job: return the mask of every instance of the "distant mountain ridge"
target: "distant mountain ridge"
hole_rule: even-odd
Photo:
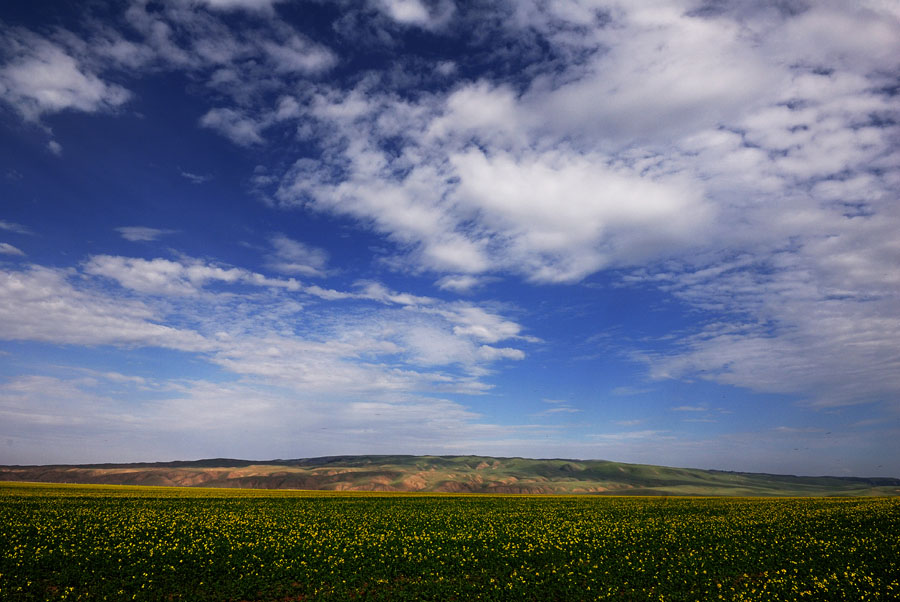
[[[244,488],[420,492],[554,494],[634,495],[812,496],[835,495],[851,496],[900,495],[900,478],[816,477],[692,469],[612,462],[600,460],[534,459],[514,457],[465,456],[357,455],[262,461],[219,458],[190,461],[114,464],[23,466],[0,466],[0,481],[24,481],[62,483]]]

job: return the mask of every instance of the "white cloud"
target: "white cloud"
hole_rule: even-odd
[[[316,285],[309,285],[302,288],[308,294],[325,300],[332,301],[342,299],[348,299],[357,298],[359,295],[352,293],[323,288]]]
[[[200,351],[211,348],[208,342],[196,332],[173,327],[160,323],[162,316],[140,301],[118,298],[93,291],[75,288],[68,280],[70,272],[39,267],[22,272],[0,271],[0,338],[8,340],[22,340],[79,345],[155,346],[190,351]]]
[[[63,149],[61,144],[54,140],[48,141],[47,147],[50,152],[57,156],[61,156]]]
[[[0,254],[24,256],[26,254],[18,248],[8,243],[0,242]]]
[[[900,18],[890,4],[876,1],[851,4],[825,2],[811,5],[802,13],[784,23],[783,34],[773,38],[770,43],[781,53],[789,55],[812,65],[827,67],[837,64],[851,65],[858,70],[880,69],[885,63],[893,60],[900,45],[896,37],[900,29]]]
[[[420,391],[450,391],[474,394],[488,389],[489,385],[477,379],[487,374],[487,365],[505,359],[523,359],[524,352],[513,348],[496,349],[481,345],[475,339],[455,332],[452,324],[430,312],[411,312],[408,306],[403,310],[386,309],[374,312],[344,307],[339,316],[318,312],[307,318],[295,317],[295,324],[303,324],[302,329],[313,328],[311,335],[303,334],[294,337],[272,333],[258,337],[221,340],[222,348],[213,359],[216,363],[235,373],[261,378],[300,390],[339,393],[345,396],[363,394],[374,396]]]
[[[294,34],[288,39],[277,43],[271,42],[263,42],[262,47],[269,56],[278,72],[294,72],[306,74],[318,73],[332,68],[337,62],[337,58],[329,49],[313,43]]]
[[[380,3],[381,7],[393,18],[401,23],[422,24],[427,23],[429,17],[427,8],[422,4],[420,0],[382,0]]]
[[[449,290],[462,293],[468,292],[472,290],[483,283],[484,279],[469,275],[449,275],[441,278],[436,282],[437,286],[443,290]]]
[[[23,225],[12,222],[9,222],[4,220],[0,220],[0,229],[18,234],[24,234],[29,235],[33,234],[31,230],[27,227]]]
[[[187,264],[160,258],[149,260],[116,256],[98,255],[90,258],[84,269],[87,274],[102,276],[116,280],[123,287],[139,292],[160,295],[192,295],[198,293],[202,287],[211,282],[221,282],[233,284],[249,278],[249,272],[236,268],[223,268],[200,263]]]
[[[383,364],[372,359],[396,354],[400,349],[393,343],[361,333],[362,337],[352,342],[343,340],[340,332],[330,332],[328,341],[307,340],[301,337],[289,337],[274,335],[224,340],[221,349],[214,358],[215,363],[233,373],[265,380],[297,391],[338,394],[343,396],[366,395],[378,396],[391,393],[407,392],[428,388],[428,375]]]
[[[521,349],[483,344],[526,340],[519,325],[474,305],[393,292],[372,282],[359,294],[303,286],[293,280],[277,280],[239,268],[224,268],[193,260],[142,259],[99,255],[84,263],[82,273],[34,267],[30,272],[5,272],[0,298],[0,317],[10,322],[0,332],[0,338],[56,343],[131,346],[156,346],[203,353],[204,360],[253,382],[274,384],[307,394],[368,395],[371,399],[433,391],[479,394],[491,387],[481,380],[494,362],[525,358]],[[92,276],[115,280],[125,290],[110,290]]]
[[[448,450],[454,441],[476,434],[487,439],[511,429],[477,422],[480,416],[456,402],[430,397],[392,400],[322,400],[277,388],[263,389],[233,382],[181,381],[170,383],[146,396],[134,384],[98,375],[93,379],[35,375],[24,375],[0,384],[0,435],[11,444],[5,451],[8,462],[76,463],[110,461],[110,449],[119,450],[116,461],[179,460],[187,457],[228,456],[263,458],[307,456],[319,453],[431,453]]]
[[[415,364],[427,366],[444,365],[450,363],[457,363],[465,365],[475,365],[479,356],[479,348],[470,340],[464,337],[455,336],[452,332],[435,324],[424,323],[412,325],[401,334],[410,359]]]
[[[810,433],[823,432],[823,429],[815,427],[806,427],[802,428],[783,426],[776,426],[773,430],[779,433],[791,434],[802,433]]]
[[[686,180],[641,177],[627,170],[606,168],[602,157],[588,157],[556,152],[536,156],[514,157],[500,152],[490,158],[480,151],[472,150],[449,158],[461,180],[457,194],[461,206],[481,215],[481,223],[506,244],[494,259],[507,269],[519,271],[535,281],[574,281],[605,267],[642,262],[694,243],[711,216],[710,208]]]
[[[796,18],[767,24],[767,43],[761,49],[792,69],[787,82],[770,92],[769,106],[747,111],[732,130],[704,131],[682,141],[681,148],[689,153],[720,207],[719,223],[708,232],[717,252],[687,260],[680,270],[655,272],[649,279],[691,304],[715,313],[706,328],[683,340],[681,347],[651,359],[651,372],[658,377],[700,377],[764,392],[792,394],[818,407],[870,402],[893,405],[900,387],[895,351],[900,319],[895,300],[900,293],[900,250],[891,231],[900,225],[895,205],[900,169],[883,161],[896,154],[897,125],[878,117],[895,112],[893,99],[881,90],[886,43],[900,52],[900,40],[888,40],[885,31],[900,31],[900,21],[884,13],[831,6],[812,8]],[[873,36],[854,36],[852,42],[838,39],[851,24]],[[803,40],[817,39],[815,53]]]
[[[57,44],[25,31],[4,29],[4,35],[9,36],[6,44],[12,48],[7,50],[8,60],[0,69],[0,96],[28,121],[38,121],[43,114],[71,110],[87,112],[111,111],[125,103],[130,97],[130,93],[124,88],[116,84],[105,82],[95,73]]]
[[[284,0],[197,0],[198,3],[207,5],[211,8],[221,10],[230,10],[241,9],[255,11],[271,11],[275,5]]]
[[[577,408],[569,407],[555,407],[544,411],[543,414],[550,415],[548,414],[565,413],[579,413],[583,411],[583,410]]]
[[[669,431],[655,430],[648,429],[639,431],[628,431],[609,433],[599,433],[588,435],[593,440],[603,442],[621,442],[633,440],[642,440],[664,438]]]
[[[60,431],[73,427],[83,432],[95,434],[102,432],[113,422],[129,423],[128,416],[120,410],[113,410],[114,401],[90,391],[92,382],[88,379],[64,379],[40,375],[23,375],[14,378],[0,385],[0,420],[8,429],[13,424],[19,433],[32,433],[36,430],[45,431]]]
[[[335,182],[328,164],[298,161],[277,195],[285,204],[301,204],[358,217],[412,250],[410,260],[436,271],[451,271],[467,275],[499,270],[519,272],[536,281],[573,281],[604,267],[647,261],[678,248],[692,247],[713,213],[699,186],[688,177],[669,174],[641,174],[635,167],[615,164],[612,158],[601,154],[584,154],[565,147],[549,151],[487,152],[467,146],[465,137],[452,139],[441,116],[435,119],[422,141],[411,140],[399,156],[390,156],[379,148],[379,137],[398,135],[391,125],[397,111],[428,125],[429,108],[394,107],[368,122],[376,124],[367,136],[358,116],[381,112],[380,105],[355,93],[317,105],[316,112],[345,137],[341,156],[345,178]],[[496,136],[488,132],[485,141]]]
[[[432,166],[425,164],[413,169],[406,178],[398,182],[381,174],[392,170],[379,150],[360,148],[353,151],[354,173],[345,181],[335,184],[324,181],[326,166],[300,161],[295,165],[288,184],[279,193],[279,197],[290,204],[311,198],[318,208],[350,215],[374,224],[377,229],[389,235],[399,243],[417,247],[417,259],[429,267],[464,272],[479,272],[488,269],[490,265],[480,241],[470,239],[454,230],[454,218],[440,209],[440,198],[446,185],[442,176]]]
[[[441,75],[447,77],[454,75],[458,71],[458,66],[456,62],[447,60],[449,61],[442,61],[438,62],[435,66],[435,71]]]
[[[429,297],[413,295],[408,293],[399,293],[389,289],[379,282],[367,281],[359,281],[356,286],[360,289],[360,296],[364,298],[389,304],[395,304],[412,307],[421,306],[430,306],[437,303],[436,299]]]
[[[275,90],[287,95],[296,92],[296,85],[337,65],[337,55],[329,48],[308,38],[300,30],[278,16],[273,8],[279,0],[184,0],[162,3],[140,1],[132,2],[123,15],[132,30],[128,36],[110,27],[95,26],[91,33],[91,44],[82,50],[97,63],[130,70],[164,70],[185,72],[218,94],[221,106],[210,110],[202,120],[202,125],[216,129],[238,145],[261,144],[263,130],[279,119],[286,119],[285,113],[274,115],[269,108],[260,106],[260,101]],[[240,16],[229,14],[232,10],[246,10],[257,14]]]
[[[288,96],[284,96],[279,99],[278,104],[273,117],[274,121],[282,121],[300,117],[303,111],[303,110],[298,102],[294,97]]]
[[[194,184],[201,184],[211,180],[213,176],[207,175],[203,175],[181,170],[180,175]]]
[[[730,323],[711,323],[706,329],[685,339],[679,348],[651,359],[652,374],[658,377],[679,377],[693,375],[758,391],[795,394],[815,405],[842,405],[865,402],[895,403],[900,386],[900,365],[894,352],[900,331],[900,314],[894,301],[900,293],[900,251],[870,218],[847,218],[841,235],[812,239],[800,248],[775,255],[770,264],[725,271],[708,271],[703,277],[694,272],[672,275],[672,292],[691,303],[732,317]],[[882,243],[859,246],[859,236]]]
[[[573,407],[570,401],[558,399],[542,399],[543,402],[552,406],[545,410],[530,415],[533,416],[551,416],[557,414],[570,414],[583,412],[583,410]]]
[[[200,125],[215,130],[235,143],[241,146],[251,146],[264,143],[261,133],[264,125],[237,110],[229,108],[216,108],[208,111],[200,120]]]
[[[630,6],[626,11],[619,10],[614,25],[595,30],[594,49],[609,48],[604,52],[596,52],[582,75],[557,87],[553,77],[536,78],[524,101],[524,107],[539,127],[582,140],[599,140],[601,147],[661,142],[698,128],[713,126],[734,118],[766,97],[770,90],[779,86],[783,71],[769,64],[754,49],[754,41],[740,24],[726,18],[699,18],[688,16],[679,5]]]
[[[519,338],[521,329],[519,324],[505,319],[498,315],[487,311],[483,308],[462,303],[458,303],[440,311],[441,315],[455,323],[454,332],[459,335],[465,335],[487,343],[495,343],[502,340]]]
[[[295,274],[311,277],[320,277],[325,275],[328,258],[328,254],[323,250],[292,239],[282,234],[272,236],[271,241],[274,251],[269,258],[267,263],[268,267],[282,273]]]
[[[464,141],[469,137],[473,136],[504,146],[510,142],[523,142],[525,132],[522,121],[523,117],[515,92],[509,86],[492,86],[488,81],[480,81],[473,84],[465,85],[454,91],[446,98],[444,112],[430,123],[426,135],[426,139],[455,139]]]
[[[454,3],[448,0],[441,0],[437,2],[432,2],[427,5],[420,0],[370,0],[373,6],[384,13],[394,21],[403,25],[416,26],[431,29],[438,27],[446,23],[452,16],[455,10]]]
[[[131,226],[129,227],[119,227],[115,230],[120,233],[124,239],[134,242],[147,242],[156,240],[162,236],[174,233],[174,230],[161,229],[139,226]]]
[[[630,396],[641,395],[653,391],[653,388],[643,388],[631,386],[619,386],[614,388],[611,392],[613,395],[620,396]]]

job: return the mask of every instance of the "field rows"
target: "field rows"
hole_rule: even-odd
[[[139,488],[39,487],[0,484],[0,599],[9,600],[455,600],[900,600],[900,498],[808,499],[378,495]]]

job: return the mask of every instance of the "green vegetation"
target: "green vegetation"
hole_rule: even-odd
[[[544,460],[474,456],[336,456],[310,459],[258,462],[224,459],[148,464],[74,466],[0,467],[0,480],[66,483],[189,486],[275,489],[450,492],[457,493],[551,493],[555,494],[747,496],[900,495],[900,479],[876,478],[803,477],[676,468],[592,460],[586,461],[558,459]]]
[[[180,488],[28,485],[0,483],[0,599],[7,600],[411,600],[894,600],[900,597],[900,499],[893,497],[853,498],[708,498],[379,494]]]

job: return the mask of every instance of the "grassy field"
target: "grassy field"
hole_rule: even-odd
[[[900,600],[900,498],[712,498],[386,494],[144,487],[36,485],[0,483],[0,600],[472,600]]]

